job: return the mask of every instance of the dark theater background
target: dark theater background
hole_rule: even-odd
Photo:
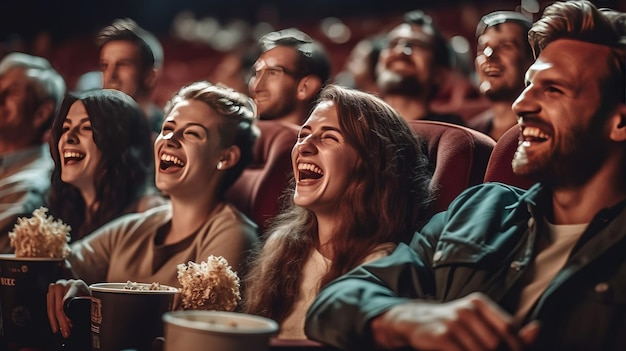
[[[403,12],[419,8],[432,16],[447,37],[453,39],[452,43],[460,59],[458,64],[466,71],[472,71],[475,42],[474,33],[477,22],[483,14],[496,10],[523,10],[534,15],[535,20],[543,8],[551,2],[532,0],[481,0],[473,1],[451,0],[318,0],[312,1],[296,0],[49,0],[4,0],[0,12],[0,57],[11,51],[21,51],[48,58],[66,79],[69,90],[73,89],[79,77],[84,73],[98,69],[98,51],[94,43],[97,31],[115,18],[128,17],[137,21],[140,26],[153,32],[162,42],[165,54],[163,73],[154,96],[157,103],[162,104],[182,85],[198,79],[221,79],[216,74],[223,74],[229,66],[228,59],[243,56],[259,36],[274,29],[297,27],[323,43],[331,55],[334,74],[340,71],[353,46],[363,38],[383,32],[399,21]],[[595,0],[597,6],[626,10],[626,0]]]

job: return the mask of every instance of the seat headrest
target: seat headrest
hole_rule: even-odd
[[[519,187],[525,189],[529,188],[536,182],[530,178],[518,175],[513,172],[511,164],[519,143],[519,128],[516,124],[503,134],[498,140],[490,158],[484,178],[484,182],[499,182]]]
[[[268,220],[278,213],[281,206],[280,199],[290,179],[293,175],[291,164],[291,150],[297,139],[298,129],[297,125],[274,121],[258,120],[257,125],[261,133],[254,147],[252,163],[242,172],[240,177],[226,193],[226,200],[232,203],[259,226],[259,233],[263,233]]]
[[[425,151],[433,170],[433,175],[431,183],[437,191],[437,198],[434,205],[433,211],[438,212],[446,209],[452,200],[468,187],[482,183],[489,158],[495,145],[495,141],[483,133],[464,127],[442,122],[418,120],[408,122],[413,129],[423,140]]]

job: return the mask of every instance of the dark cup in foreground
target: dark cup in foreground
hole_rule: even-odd
[[[91,295],[91,342],[92,350],[109,351],[117,351],[127,349],[142,351],[152,349],[152,344],[155,338],[163,335],[163,326],[162,317],[165,312],[172,310],[178,289],[167,286],[161,286],[161,290],[148,290],[149,284],[136,284],[141,290],[130,290],[125,288],[126,283],[99,283],[90,285]]]
[[[1,307],[0,330],[2,337],[2,343],[6,345],[15,345],[19,347],[48,347],[54,344],[55,340],[48,320],[46,306],[46,296],[49,284],[59,279],[64,260],[59,258],[49,258],[17,257],[13,254],[0,254],[0,303]]]

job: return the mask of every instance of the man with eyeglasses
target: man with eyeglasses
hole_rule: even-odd
[[[483,16],[477,27],[476,35],[478,42],[475,63],[479,84],[480,91],[490,102],[490,108],[486,111],[468,121],[469,127],[482,132],[497,140],[509,129],[517,123],[517,116],[511,107],[514,101],[524,88],[524,76],[527,69],[534,61],[532,51],[527,38],[532,22],[521,13],[509,11],[496,11]]]
[[[262,52],[254,64],[252,73],[248,85],[250,95],[255,101],[261,119],[287,122],[299,125],[306,119],[312,105],[321,89],[328,81],[330,74],[330,61],[327,54],[321,44],[315,41],[306,34],[293,28],[268,33],[262,37],[259,42]]]
[[[437,93],[446,71],[450,66],[451,56],[448,46],[447,41],[434,25],[430,16],[426,15],[421,11],[415,10],[405,14],[404,21],[389,32],[386,37],[386,43],[380,53],[377,69],[377,83],[383,99],[393,107],[407,120],[435,120],[463,125],[464,121],[460,116],[453,114],[442,114],[434,113],[430,108],[430,103]]]

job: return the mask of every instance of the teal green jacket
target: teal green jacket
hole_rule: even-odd
[[[541,227],[545,212],[551,208],[551,194],[538,184],[527,191],[498,183],[487,183],[470,188],[453,201],[447,211],[437,214],[416,234],[409,245],[401,244],[390,256],[359,267],[334,281],[322,290],[308,312],[305,328],[308,337],[342,349],[365,350],[373,347],[369,324],[371,319],[392,307],[412,299],[423,299],[438,302],[444,302],[463,297],[473,292],[482,292],[513,314],[517,305],[516,294],[520,286],[514,286],[535,256],[534,245],[537,235],[544,232]],[[549,285],[531,311],[526,319],[541,321],[541,331],[534,350],[626,350],[626,212],[623,204],[598,212],[577,244],[565,265]]]

